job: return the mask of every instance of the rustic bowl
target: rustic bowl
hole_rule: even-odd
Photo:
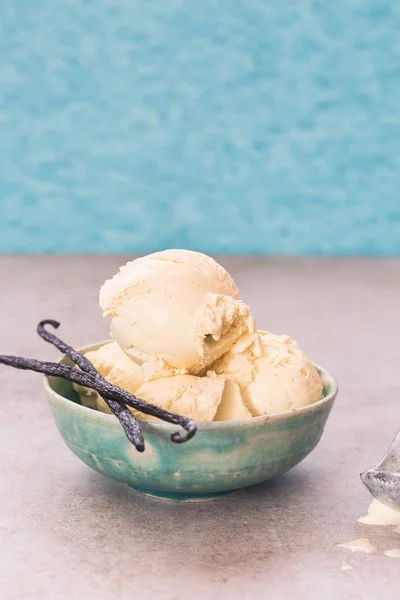
[[[60,433],[69,448],[85,463],[97,471],[125,483],[140,492],[163,499],[186,501],[209,500],[235,493],[241,489],[265,481],[289,470],[302,461],[318,444],[337,393],[337,383],[324,369],[318,367],[324,385],[324,396],[320,401],[305,407],[274,415],[256,417],[239,421],[203,422],[198,423],[198,431],[191,440],[183,444],[171,443],[170,434],[180,428],[164,422],[150,421],[141,421],[146,447],[143,453],[137,452],[127,439],[116,417],[81,405],[79,396],[74,390],[70,382],[54,377],[44,377],[44,385],[53,415]],[[80,350],[86,352],[97,348],[106,342],[102,342]],[[59,361],[63,364],[72,364],[69,358],[65,357]]]

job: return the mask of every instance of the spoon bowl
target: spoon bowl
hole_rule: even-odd
[[[360,474],[361,480],[373,496],[382,503],[389,507],[400,511],[400,431],[399,431],[382,459],[376,466]]]

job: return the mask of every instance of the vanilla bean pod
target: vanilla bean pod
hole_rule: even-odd
[[[37,327],[37,332],[41,338],[53,345],[63,353],[70,357],[76,365],[77,364],[84,372],[98,373],[98,372],[89,360],[83,355],[64,342],[56,336],[45,329],[45,325],[50,325],[56,329],[61,325],[57,320],[47,319],[40,322]]]
[[[59,377],[81,385],[87,387],[92,387],[94,384],[94,375],[85,373],[73,367],[39,360],[5,355],[0,355],[0,363],[9,366],[19,369],[35,371],[46,375]],[[144,441],[140,425],[132,413],[122,401],[104,399],[120,422],[129,440],[139,452],[144,452]]]
[[[46,330],[45,326],[50,325],[56,329],[60,326],[59,322],[51,319],[47,319],[40,322],[37,327],[37,332],[41,338],[53,345],[59,350],[66,355],[86,373],[93,375],[95,382],[101,376],[92,364],[87,358],[53,334]],[[138,451],[143,452],[145,448],[141,427],[136,418],[123,402],[118,399],[112,399],[107,394],[102,397],[112,412],[118,419],[123,427],[128,438],[134,445]]]
[[[180,425],[188,432],[183,436],[178,432],[174,432],[171,436],[171,440],[176,443],[182,443],[189,440],[196,433],[197,427],[193,421],[184,417],[170,412],[148,403],[123,389],[110,383],[102,377],[89,360],[55,335],[46,330],[45,326],[50,325],[57,329],[61,323],[54,320],[47,319],[40,322],[37,328],[37,332],[44,340],[58,348],[62,352],[66,354],[83,370],[96,376],[96,384],[103,386],[101,393],[98,388],[91,388],[96,389],[114,412],[109,402],[113,400],[122,402],[144,413],[174,424]]]
[[[1,364],[22,370],[28,370],[44,374],[50,376],[57,376],[83,385],[87,384],[82,382],[82,377],[83,373],[71,366],[62,365],[57,363],[42,361],[35,359],[20,357],[9,355],[0,355],[0,364]],[[86,377],[84,382],[88,381]]]
[[[182,443],[191,439],[197,430],[197,426],[192,420],[177,414],[170,412],[148,403],[123,389],[116,386],[105,380],[88,359],[61,340],[56,336],[45,329],[45,325],[50,325],[58,329],[59,323],[53,320],[45,320],[40,322],[37,328],[38,333],[44,340],[53,345],[72,359],[80,368],[28,358],[0,355],[0,363],[17,369],[30,370],[52,376],[56,376],[92,389],[101,395],[120,422],[128,438],[139,451],[144,451],[144,443],[140,424],[126,406],[129,406],[141,412],[171,423],[179,425],[187,431],[185,435],[175,432],[171,434],[171,440],[176,443]]]

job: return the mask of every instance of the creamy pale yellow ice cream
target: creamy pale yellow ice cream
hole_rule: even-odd
[[[111,280],[105,282],[100,292],[100,303],[104,316],[111,317],[111,335],[131,359],[143,367],[144,377],[148,380],[175,374],[200,374],[231,348],[232,344],[246,332],[255,333],[255,325],[249,307],[240,300],[238,291],[230,275],[211,258],[201,253],[182,250],[166,250],[126,263]]]
[[[200,421],[225,420],[247,418],[251,416],[243,401],[239,388],[232,382],[223,378],[215,378],[199,377],[188,375],[171,376],[144,383],[142,369],[123,352],[115,341],[104,345],[95,350],[87,352],[85,355],[105,379],[139,397],[160,407]],[[112,413],[103,399],[96,391],[73,383],[75,389],[80,393],[82,403],[86,406],[108,413]],[[132,410],[139,417],[145,419],[154,418]]]
[[[111,333],[115,341],[86,355],[106,379],[151,403],[198,421],[233,420],[283,412],[315,402],[322,397],[322,385],[317,370],[291,338],[257,331],[249,307],[241,301],[235,283],[223,267],[204,254],[182,250],[166,250],[129,262],[110,280],[105,282],[100,292],[100,303],[104,316],[111,317]],[[93,403],[99,410],[109,410],[102,398],[83,388],[81,392],[87,404]],[[135,413],[141,418],[150,418],[140,413]]]
[[[137,396],[150,403],[155,404],[161,408],[180,414],[186,417],[200,421],[213,421],[223,396],[225,385],[225,379],[212,379],[185,374],[167,377],[146,382],[137,391]],[[154,419],[145,415],[138,415],[144,418]]]
[[[199,377],[185,374],[149,381],[143,384],[137,391],[137,396],[164,409],[174,412],[195,420],[204,422],[241,419],[252,417],[244,403],[238,386],[228,379],[218,378]],[[137,414],[145,418],[153,418],[143,415]]]
[[[241,391],[238,385],[229,379],[225,379],[225,386],[223,395],[214,418],[215,421],[237,420],[251,418],[252,416],[244,401]]]
[[[133,394],[143,384],[143,374],[141,368],[135,363],[124,353],[116,342],[111,342],[101,346],[95,350],[87,352],[85,355],[104,378],[111,383],[120,387]],[[81,399],[84,405],[106,412],[111,412],[104,400],[95,391],[77,384],[73,384],[74,388],[80,393]]]
[[[263,331],[258,331],[260,338],[263,352],[261,356],[254,352],[254,344],[248,344],[244,337],[240,340],[223,356],[214,363],[213,372],[221,376],[227,377],[238,385],[242,393],[243,399],[253,416],[274,414],[290,410],[310,404],[321,399],[323,390],[321,381],[317,369],[299,348],[295,342],[288,336],[279,336]]]

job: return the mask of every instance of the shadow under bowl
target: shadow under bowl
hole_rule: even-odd
[[[169,436],[180,427],[159,421],[141,421],[146,447],[143,453],[138,453],[128,440],[116,417],[81,405],[79,394],[74,390],[71,382],[55,377],[44,377],[44,386],[58,430],[69,448],[85,463],[97,471],[127,484],[139,492],[162,499],[192,502],[213,499],[236,493],[241,489],[263,482],[287,471],[302,461],[318,445],[337,393],[337,382],[323,368],[317,367],[323,383],[324,395],[320,401],[298,409],[270,416],[263,416],[237,421],[199,422],[197,434],[189,441],[183,444],[172,443]],[[80,349],[82,353],[96,349],[107,341]],[[59,363],[71,365],[70,359],[64,356]]]

